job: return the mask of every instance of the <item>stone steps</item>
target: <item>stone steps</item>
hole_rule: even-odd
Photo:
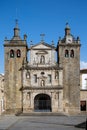
[[[63,113],[57,112],[59,113],[47,112],[33,112],[29,113],[22,113],[17,116],[65,116],[65,114]]]

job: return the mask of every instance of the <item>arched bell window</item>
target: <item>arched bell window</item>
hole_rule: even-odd
[[[21,52],[18,48],[17,53],[17,57],[20,58],[21,56]]]
[[[10,52],[10,58],[14,58],[14,50],[11,49]]]
[[[67,50],[65,50],[65,57],[69,57],[69,51]]]
[[[70,57],[74,58],[74,50],[71,50],[70,53]]]

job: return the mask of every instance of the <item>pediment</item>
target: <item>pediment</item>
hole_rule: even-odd
[[[41,50],[46,49],[50,49],[55,48],[55,47],[47,43],[43,42],[41,43],[39,43],[31,47],[31,49],[41,49],[39,50],[43,49]]]

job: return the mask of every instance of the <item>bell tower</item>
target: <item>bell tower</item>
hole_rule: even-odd
[[[70,32],[71,29],[70,28],[68,24],[66,24],[65,30],[65,34],[64,38],[60,38],[58,42],[58,58],[59,66],[63,68],[63,97],[64,99],[63,106],[64,104],[63,108],[65,112],[70,113],[76,113],[80,111],[80,41],[79,37],[76,38],[76,40]]]
[[[20,69],[22,66],[24,58],[25,59],[27,59],[27,43],[26,38],[24,35],[24,40],[21,39],[19,35],[20,28],[19,30],[17,19],[16,21],[16,25],[14,29],[14,35],[12,39],[10,40],[5,39],[4,47],[5,55],[5,89],[6,105],[6,112],[10,114],[11,113],[16,113],[21,111],[22,109],[22,94],[20,90],[20,89],[22,86],[22,75]]]

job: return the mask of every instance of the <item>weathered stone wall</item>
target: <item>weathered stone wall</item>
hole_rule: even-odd
[[[20,70],[20,69],[22,66],[24,58],[26,58],[26,45],[23,45],[23,43],[21,43],[21,41],[18,43],[10,43],[9,44],[10,40],[7,45],[6,43],[4,46],[5,48],[5,88],[6,94],[5,92],[6,100],[6,111],[8,111],[10,113],[14,113],[20,110],[22,105],[21,106],[22,102],[21,100],[22,100],[20,88],[22,87],[22,74]],[[13,49],[15,54],[14,53],[14,57],[12,59],[10,56],[10,50]],[[21,51],[21,57],[17,57],[16,53],[18,49]]]
[[[4,75],[0,74],[0,116],[5,110],[5,99],[4,92],[5,94],[4,87]]]
[[[72,112],[76,112],[78,111],[79,113],[80,107],[79,109],[80,103],[79,105],[80,97],[80,46],[77,42],[77,44],[73,43],[69,44],[64,43],[60,43],[59,46],[59,63],[62,68],[63,66],[63,78],[64,94],[63,92],[64,96],[64,110],[67,112],[71,111],[70,112],[70,113]],[[74,53],[74,57],[70,57],[70,52],[73,48]],[[68,50],[69,52],[69,56],[67,57],[65,57],[65,50]]]

